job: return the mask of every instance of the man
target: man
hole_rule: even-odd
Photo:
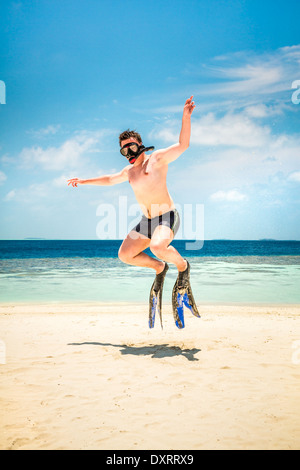
[[[115,185],[126,181],[130,183],[143,212],[143,216],[139,224],[129,233],[119,249],[119,258],[126,264],[151,268],[156,271],[156,277],[151,289],[150,297],[149,320],[150,329],[154,326],[156,309],[158,309],[162,326],[161,307],[163,285],[169,262],[175,264],[178,270],[178,277],[173,290],[172,300],[175,323],[180,328],[184,327],[183,305],[187,306],[195,316],[200,317],[194,300],[189,282],[190,265],[171,244],[179,227],[179,216],[172,199],[167,189],[166,178],[169,164],[178,158],[189,146],[191,130],[191,117],[195,105],[192,95],[185,103],[183,111],[181,130],[178,143],[167,148],[154,151],[151,155],[146,155],[146,151],[155,149],[152,147],[144,148],[141,137],[137,132],[128,130],[119,135],[120,153],[128,159],[129,164],[118,173],[103,176],[94,179],[82,180],[75,178],[68,180],[68,184],[77,187],[78,184]],[[144,252],[148,246],[157,259],[152,257]]]

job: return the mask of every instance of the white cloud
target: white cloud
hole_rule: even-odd
[[[57,187],[66,187],[67,183],[67,180],[70,179],[69,174],[68,176],[63,174],[59,177],[55,178],[52,182],[53,185]]]
[[[0,184],[4,184],[3,183],[7,178],[7,177],[4,172],[0,171]]]
[[[243,194],[236,190],[222,191],[221,190],[214,193],[210,196],[210,199],[215,202],[239,202],[243,201],[247,199],[247,195]]]
[[[296,172],[291,173],[288,178],[291,181],[300,182],[300,171],[296,171]]]
[[[246,193],[255,196],[255,188],[263,186],[270,187],[274,201],[279,190],[274,182],[277,178],[282,188],[288,188],[287,181],[299,182],[300,140],[298,134],[293,134],[299,109],[291,103],[292,94],[291,85],[294,80],[299,78],[300,45],[278,49],[271,53],[257,54],[246,52],[231,54],[213,60],[212,66],[206,66],[195,68],[186,74],[190,78],[201,75],[201,79],[191,88],[196,104],[192,119],[191,146],[186,155],[179,159],[176,165],[180,172],[181,185],[185,186],[187,191],[196,191],[204,198],[212,196],[211,200],[245,200],[246,194],[232,192],[231,188],[244,187]],[[149,136],[155,140],[159,139],[168,146],[177,142],[181,126],[181,119],[172,119],[168,118],[156,124]],[[174,102],[172,106],[155,109],[165,117],[171,113],[182,112],[183,105]],[[278,131],[279,121],[276,116],[283,116],[283,127],[288,116],[295,121],[286,130]],[[209,79],[206,84],[202,82],[205,72]],[[189,165],[182,164],[184,160]]]
[[[234,114],[230,113],[226,114],[222,117],[218,118],[214,113],[208,113],[199,119],[193,118],[191,138],[191,144],[207,146],[236,146],[244,148],[248,148],[259,147],[268,143],[270,139],[271,130],[267,125],[262,126],[256,123],[245,113]],[[180,123],[168,120],[164,127],[149,134],[151,138],[158,138],[169,143],[173,143],[178,142]]]
[[[194,97],[196,104],[195,117],[199,112],[206,113],[210,111],[219,112],[238,112],[249,106],[249,117],[267,117],[266,110],[269,115],[279,113],[283,105],[290,105],[292,93],[291,86],[293,81],[299,79],[300,44],[288,47],[283,47],[271,52],[258,54],[250,51],[242,51],[213,58],[210,62],[188,66],[184,71],[184,82],[187,83]],[[183,107],[182,98],[183,94],[181,89],[174,104],[174,95],[171,103],[166,103],[165,97],[157,99],[157,108],[154,107],[154,112],[161,114],[168,115],[175,113],[181,113]],[[262,105],[268,105],[268,109],[263,109]],[[152,101],[148,106],[154,106]],[[164,106],[160,106],[163,101]]]
[[[208,72],[213,76],[225,79],[225,81],[209,87],[198,91],[201,93],[210,92],[218,95],[222,94],[245,95],[263,95],[267,96],[284,91],[289,90],[294,77],[298,77],[299,73],[300,53],[300,45],[280,48],[273,52],[256,55],[250,52],[240,52],[226,55],[221,58],[215,58],[212,63],[205,66]]]
[[[244,111],[246,115],[247,115],[251,118],[263,118],[268,116],[269,115],[268,108],[266,105],[262,104],[258,105],[255,105],[246,107]]]
[[[32,184],[27,187],[20,188],[9,191],[4,198],[4,202],[14,201],[18,203],[32,204],[36,204],[38,200],[40,203],[42,200],[48,202],[49,198],[53,199],[57,194],[57,192],[53,192],[53,188],[54,182],[43,182],[41,183],[36,183]]]
[[[243,114],[228,114],[218,119],[213,113],[209,113],[198,120],[194,120],[191,142],[196,144],[203,145],[217,146],[217,145],[246,147],[250,148],[263,145],[268,141],[270,133],[269,127],[265,126],[260,126]]]
[[[16,195],[16,191],[14,190],[12,190],[8,192],[4,199],[4,201],[9,201],[14,199]]]
[[[221,146],[212,148],[193,145],[174,164],[170,165],[170,180],[180,181],[180,191],[192,198],[196,197],[201,201],[209,199],[213,201],[219,199],[240,197],[236,194],[227,192],[244,188],[239,192],[245,196],[248,195],[251,200],[255,199],[260,188],[269,188],[274,200],[278,198],[279,191],[289,192],[290,187],[288,183],[293,181],[297,183],[300,178],[299,164],[300,158],[300,138],[291,136],[281,135],[283,136],[270,136],[270,141],[261,147],[246,148],[241,146],[231,147],[225,147]],[[211,199],[212,194],[216,195]]]
[[[7,153],[2,156],[1,156],[0,160],[2,165],[4,166],[8,166],[14,163],[15,163],[15,158],[12,157]]]
[[[102,138],[111,131],[106,130],[92,132],[88,131],[81,131],[65,141],[61,145],[56,147],[52,146],[45,149],[40,146],[34,146],[29,148],[25,148],[21,151],[20,156],[23,167],[31,167],[37,164],[46,170],[51,170],[55,171],[68,169],[69,170],[76,169],[82,167],[86,162],[88,154],[98,151],[97,147]]]
[[[233,80],[219,86],[215,91],[216,93],[221,94],[228,93],[241,94],[256,93],[254,94],[276,93],[285,89],[283,84],[284,70],[280,65],[273,65],[269,63],[260,63],[256,64],[246,64],[240,67],[226,68],[219,68],[219,73],[225,78],[232,78]]]
[[[291,61],[299,64],[300,66],[300,45],[294,45],[292,46],[286,46],[279,49],[280,53],[284,55],[286,59],[291,60]]]
[[[149,131],[148,138],[151,139],[159,139],[167,143],[174,143],[179,140],[178,139],[178,132],[179,122],[178,122],[174,120],[172,121],[169,120],[164,123],[164,126],[160,126],[154,129],[150,132]]]
[[[50,135],[54,135],[60,130],[61,126],[59,124],[57,125],[49,125],[45,128],[43,128],[36,130],[31,130],[27,131],[27,134],[29,134],[33,136],[35,138],[42,138]]]

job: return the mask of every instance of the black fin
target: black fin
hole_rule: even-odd
[[[160,318],[161,328],[163,328],[162,319],[162,295],[165,276],[169,268],[168,264],[165,262],[165,268],[160,274],[156,275],[156,277],[151,288],[149,302],[149,328],[153,328],[155,323],[156,311],[158,311]]]

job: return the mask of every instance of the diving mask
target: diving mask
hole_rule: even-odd
[[[131,164],[133,164],[142,153],[147,151],[154,150],[154,146],[146,147],[143,145],[138,145],[138,144],[134,142],[130,142],[122,147],[119,152],[128,159]]]

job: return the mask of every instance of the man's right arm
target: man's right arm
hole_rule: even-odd
[[[78,183],[79,184],[102,185],[107,186],[118,184],[123,182],[128,181],[128,172],[129,166],[128,166],[124,168],[124,169],[117,173],[109,175],[105,175],[97,178],[89,179],[83,179],[73,178],[69,180],[68,181],[68,185],[72,185],[73,187],[77,187]]]

